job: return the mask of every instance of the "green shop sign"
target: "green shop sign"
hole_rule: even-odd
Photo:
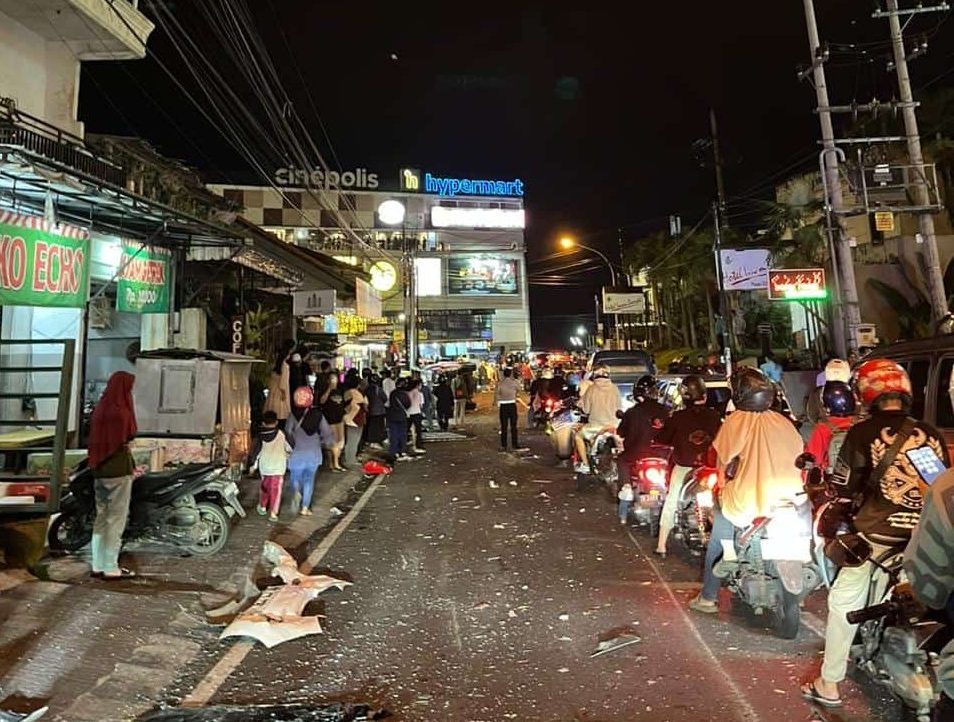
[[[25,216],[3,210],[0,214],[0,305],[60,307],[83,307],[88,300],[90,268],[88,232],[77,227],[51,223],[39,217]]]
[[[170,255],[168,251],[162,248],[146,247],[133,244],[123,243],[117,295],[117,310],[121,312],[142,313],[169,313],[169,267]]]

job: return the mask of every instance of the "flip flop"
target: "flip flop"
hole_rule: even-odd
[[[119,574],[108,574],[104,573],[101,578],[106,581],[110,581],[135,578],[138,575],[133,571],[126,568],[119,568]]]
[[[822,695],[818,690],[814,680],[810,683],[806,684],[801,687],[801,691],[803,698],[827,708],[836,708],[841,707],[843,703],[841,698],[830,698]]]

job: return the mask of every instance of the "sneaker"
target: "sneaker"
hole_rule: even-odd
[[[520,452],[526,452],[530,451],[530,448],[525,446],[518,446],[520,447],[516,447],[515,451]]]
[[[305,516],[311,516],[314,514],[313,513],[311,509],[307,507],[303,507],[300,512],[300,515]]]
[[[270,514],[269,517],[269,521],[274,522],[278,522],[279,518],[277,514]]]
[[[257,514],[261,516],[265,516],[267,509],[263,506],[258,506],[256,509]]]
[[[577,463],[574,467],[574,471],[577,473],[586,474],[590,474],[590,468],[588,464],[581,463]]]
[[[396,461],[407,461],[411,459],[412,457],[405,453],[400,453],[402,454],[399,454],[395,457]]]
[[[622,525],[626,525],[627,523],[627,519],[623,518],[620,519],[620,524]]]
[[[689,608],[700,613],[711,614],[718,613],[719,610],[717,602],[705,599],[700,594],[690,601]]]
[[[427,453],[426,450],[419,448],[414,448],[411,453],[414,455],[424,455]]]

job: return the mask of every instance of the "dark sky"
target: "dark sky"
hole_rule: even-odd
[[[717,109],[724,148],[730,209],[739,224],[753,219],[747,196],[770,194],[771,183],[785,168],[809,168],[816,164],[818,128],[811,85],[796,81],[795,66],[809,61],[802,3],[797,0],[752,0],[634,3],[628,15],[601,3],[469,3],[317,2],[313,0],[262,0],[251,4],[261,35],[295,105],[324,152],[329,154],[298,73],[303,75],[341,164],[394,173],[405,164],[456,176],[524,179],[531,261],[552,252],[559,233],[569,229],[611,253],[618,253],[616,227],[632,238],[665,227],[667,214],[679,212],[687,228],[701,215],[714,194],[711,168],[701,168],[692,151],[692,142],[708,133],[708,107]],[[167,155],[182,158],[201,169],[208,180],[254,181],[247,167],[150,58],[139,62],[84,64],[80,114],[88,130],[142,135]],[[835,43],[829,78],[834,103],[892,98],[894,85],[885,70],[887,21],[871,19],[872,2],[817,2],[822,39]],[[593,286],[562,293],[556,288],[531,289],[536,345],[561,343],[579,321],[569,314],[591,314],[593,293],[601,279],[593,275]],[[909,31],[931,35],[930,52],[910,67],[915,86],[939,87],[954,81],[954,56],[954,24],[943,14],[915,18]],[[213,62],[229,70],[212,33],[191,2],[167,3]],[[191,89],[196,89],[161,28],[155,31],[148,46]],[[847,43],[868,43],[853,50]]]

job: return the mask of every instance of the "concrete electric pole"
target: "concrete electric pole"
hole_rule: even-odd
[[[832,260],[833,271],[840,277],[841,298],[837,299],[832,313],[835,345],[839,356],[846,357],[849,350],[857,351],[857,329],[861,321],[853,258],[849,241],[840,212],[843,207],[843,195],[838,169],[838,151],[836,147],[824,66],[825,58],[820,46],[813,0],[803,0],[812,62],[811,71],[816,91],[817,111],[820,121],[824,164],[828,193],[825,202],[834,218],[838,231],[833,241],[835,256]],[[842,318],[847,328],[841,326],[837,321]],[[843,313],[839,313],[838,305],[843,308]]]
[[[900,21],[900,15],[936,11],[947,9],[946,3],[932,8],[920,7],[908,10],[899,10],[898,0],[887,0],[887,10],[874,12],[874,17],[887,17],[889,25],[899,89],[902,116],[904,124],[910,165],[912,166],[915,201],[924,250],[926,270],[926,279],[934,320],[940,319],[949,312],[937,245],[932,206],[924,169],[924,162],[919,135],[916,113],[907,65],[907,59]]]

